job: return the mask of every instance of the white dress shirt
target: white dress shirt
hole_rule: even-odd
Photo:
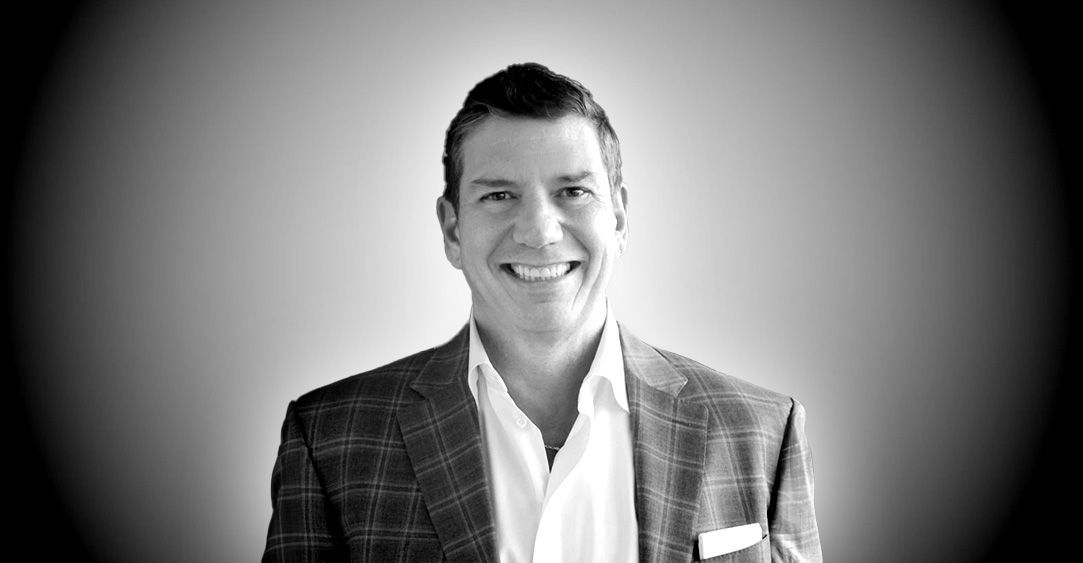
[[[497,530],[497,547],[501,562],[635,562],[638,558],[638,532],[634,504],[634,477],[631,430],[622,353],[616,321],[609,310],[594,360],[582,383],[578,397],[578,416],[550,471],[540,430],[514,403],[503,380],[490,362],[471,314],[468,383],[477,403]]]

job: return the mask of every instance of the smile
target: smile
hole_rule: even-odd
[[[524,264],[505,264],[500,267],[515,277],[520,280],[528,282],[539,282],[555,280],[563,277],[573,270],[578,267],[580,263],[576,261],[572,261],[539,266],[532,266]]]

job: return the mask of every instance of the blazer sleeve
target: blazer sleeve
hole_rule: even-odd
[[[769,522],[773,562],[822,562],[822,554],[814,508],[814,480],[811,453],[804,431],[805,411],[800,403],[793,399],[780,451],[771,505],[769,509]]]
[[[346,557],[341,548],[341,537],[334,520],[329,515],[324,484],[314,465],[310,446],[294,401],[288,407],[281,433],[281,441],[271,480],[272,517],[269,525],[263,562],[293,562],[344,561]]]

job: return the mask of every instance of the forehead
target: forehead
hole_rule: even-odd
[[[467,182],[482,176],[501,176],[511,179],[565,174],[580,171],[604,172],[600,143],[595,127],[588,119],[575,114],[555,119],[509,118],[489,116],[467,136],[462,145],[463,179]]]

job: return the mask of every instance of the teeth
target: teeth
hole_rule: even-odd
[[[511,264],[510,268],[520,279],[531,282],[536,281],[544,281],[554,279],[565,275],[571,268],[571,262],[566,262],[540,267],[533,267],[521,264]]]

